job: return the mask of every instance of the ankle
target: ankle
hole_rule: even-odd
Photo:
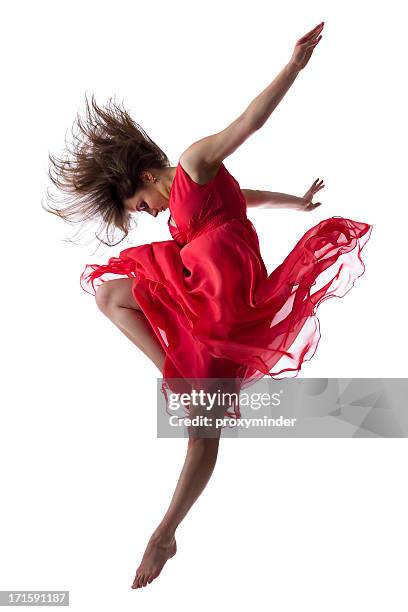
[[[175,537],[175,530],[171,530],[167,528],[162,527],[158,527],[152,534],[151,538],[155,543],[160,544],[165,546],[170,544],[174,541]]]

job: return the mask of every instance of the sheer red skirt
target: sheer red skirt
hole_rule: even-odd
[[[226,414],[240,416],[239,391],[265,376],[280,378],[296,376],[304,363],[314,355],[321,337],[317,309],[324,300],[334,297],[343,297],[366,270],[360,254],[371,233],[372,225],[341,217],[332,217],[322,221],[306,232],[279,266],[268,275],[260,253],[258,237],[252,223],[246,218],[232,219],[201,235],[182,247],[174,239],[127,248],[104,265],[87,264],[80,278],[82,289],[94,295],[102,282],[122,276],[135,279],[132,288],[134,297],[150,323],[165,353],[162,390],[167,400],[169,392],[188,392],[202,379],[233,379],[236,395]]]

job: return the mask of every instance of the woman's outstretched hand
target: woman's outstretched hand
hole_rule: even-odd
[[[305,67],[309,60],[312,54],[314,49],[322,37],[321,33],[324,27],[324,22],[321,23],[298,40],[296,44],[290,61],[290,65],[299,71]]]
[[[305,211],[311,211],[313,210],[322,204],[321,202],[313,203],[313,198],[316,193],[320,190],[325,187],[323,180],[316,179],[309,189],[307,190],[305,194],[302,198],[302,204],[298,209]]]

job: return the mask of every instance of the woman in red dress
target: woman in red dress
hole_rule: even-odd
[[[77,138],[71,159],[51,158],[53,171],[49,174],[55,185],[73,198],[68,207],[49,209],[68,221],[100,218],[108,236],[111,229],[119,228],[127,236],[132,215],[142,210],[155,217],[163,211],[170,210],[168,222],[172,239],[125,249],[104,265],[88,264],[81,276],[82,287],[94,295],[99,308],[126,336],[150,358],[163,375],[163,393],[177,390],[175,379],[192,382],[201,379],[230,379],[236,381],[236,391],[267,375],[274,377],[296,375],[304,362],[313,356],[320,338],[316,308],[326,298],[345,295],[365,269],[359,253],[370,236],[372,225],[336,216],[323,220],[306,232],[280,266],[268,275],[260,253],[257,234],[246,214],[247,206],[283,206],[311,212],[321,203],[313,203],[313,196],[325,185],[317,179],[303,197],[261,191],[243,190],[222,162],[264,124],[306,64],[321,38],[324,22],[320,24],[296,42],[291,59],[267,88],[255,98],[243,113],[224,130],[194,143],[182,154],[176,167],[171,167],[164,153],[129,116],[127,112],[115,105],[101,110],[92,97],[92,108],[87,104],[87,123],[77,118],[83,140]],[[165,562],[176,553],[175,531],[208,482],[216,462],[220,430],[203,435],[197,428],[190,427],[186,459],[169,508],[149,541],[132,586],[136,588],[146,585],[159,575]],[[233,414],[239,415],[239,406],[233,403]],[[190,416],[197,414],[191,405]]]

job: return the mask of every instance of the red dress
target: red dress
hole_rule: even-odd
[[[167,389],[177,392],[191,390],[191,381],[198,379],[235,379],[237,393],[265,375],[277,378],[296,376],[304,361],[311,359],[321,338],[316,309],[327,298],[344,296],[365,269],[359,253],[371,235],[372,225],[337,216],[321,221],[305,233],[280,265],[269,276],[260,252],[257,233],[246,213],[246,203],[237,181],[222,163],[215,178],[203,185],[194,182],[178,162],[169,197],[169,209],[177,228],[168,223],[172,239],[124,249],[117,257],[111,257],[106,265],[88,264],[81,275],[81,288],[94,295],[98,285],[114,275],[134,278],[133,293],[166,353],[162,390],[167,399]],[[228,414],[240,415],[239,401]]]

